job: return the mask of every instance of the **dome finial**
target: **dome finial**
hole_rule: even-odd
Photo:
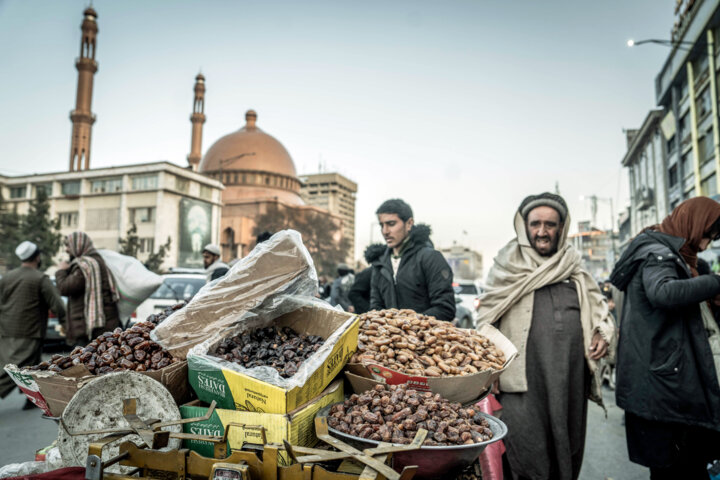
[[[245,116],[246,122],[246,127],[251,128],[255,128],[256,126],[257,114],[253,109],[247,111]]]

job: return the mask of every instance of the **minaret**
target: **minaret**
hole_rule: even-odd
[[[95,118],[91,111],[93,79],[98,67],[95,57],[98,28],[96,23],[97,13],[93,8],[89,7],[83,11],[84,17],[81,27],[82,33],[80,56],[76,61],[76,67],[78,71],[78,79],[76,101],[76,107],[70,114],[70,118],[73,123],[71,141],[70,164],[70,171],[77,170],[86,170],[90,168],[90,157],[91,131]]]
[[[205,77],[199,73],[196,77],[196,81],[194,87],[194,93],[193,112],[190,118],[192,124],[191,151],[187,159],[193,171],[197,171],[201,159],[202,141],[202,129],[206,119],[204,111]]]

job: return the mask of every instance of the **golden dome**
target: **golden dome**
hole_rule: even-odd
[[[246,125],[242,128],[217,140],[206,153],[199,167],[199,172],[206,173],[228,171],[253,171],[274,173],[295,178],[296,174],[295,166],[288,152],[279,141],[256,126],[257,113],[250,109],[246,114]]]

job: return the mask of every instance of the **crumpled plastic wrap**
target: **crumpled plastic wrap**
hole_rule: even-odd
[[[293,230],[284,230],[275,234],[267,241],[257,245],[250,254],[235,264],[224,277],[204,286],[184,308],[174,313],[153,330],[150,337],[176,357],[185,358],[191,348],[223,332],[253,311],[280,309],[283,302],[279,297],[293,295],[314,297],[317,292],[318,281],[312,258],[302,242],[300,234]]]
[[[302,387],[311,375],[325,363],[340,338],[355,321],[354,315],[345,312],[339,307],[331,307],[327,302],[313,297],[284,295],[279,295],[268,299],[258,308],[245,314],[234,327],[228,330],[220,333],[191,349],[187,355],[193,357],[193,368],[202,371],[205,366],[207,372],[221,368],[239,372],[275,386],[289,390],[296,387]],[[333,317],[332,321],[316,323],[315,328],[321,328],[311,333],[322,337],[326,340],[317,351],[302,363],[296,374],[289,378],[282,378],[274,368],[267,366],[256,367],[248,369],[237,364],[208,354],[208,352],[214,352],[220,342],[227,337],[275,324],[277,318],[300,309],[315,310],[315,316],[319,310]],[[299,330],[290,323],[291,328]],[[301,317],[297,322],[303,322]]]
[[[44,473],[50,470],[47,463],[43,461],[28,461],[30,462],[8,464],[4,466],[0,466],[0,478],[16,477],[41,473]]]

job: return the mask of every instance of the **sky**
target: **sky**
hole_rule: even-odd
[[[356,253],[359,259],[366,245],[382,240],[374,212],[384,199],[401,197],[413,207],[416,221],[431,225],[435,246],[467,245],[483,254],[486,271],[498,250],[514,236],[513,215],[524,196],[558,188],[569,204],[574,230],[578,221],[591,219],[590,203],[580,197],[598,196],[597,225],[607,229],[611,223],[610,198],[615,216],[629,204],[627,172],[620,164],[626,150],[624,128],[638,128],[655,103],[654,80],[670,50],[656,45],[627,48],[627,39],[670,38],[675,0],[539,1],[534,0],[364,1],[189,1],[93,0],[99,27],[92,111],[98,116],[92,132],[92,168],[166,160],[184,166],[189,152],[194,76],[200,71],[207,77],[203,154],[219,137],[243,127],[245,110],[257,110],[259,127],[279,140],[292,155],[299,175],[334,170],[358,183],[356,211]],[[8,176],[68,170],[71,126],[68,114],[74,108],[82,10],[90,4],[84,0],[0,0],[0,173]]]

